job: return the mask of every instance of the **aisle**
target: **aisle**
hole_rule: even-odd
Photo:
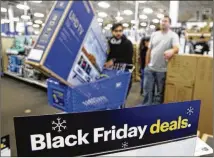
[[[15,138],[13,121],[13,117],[16,116],[39,115],[46,114],[52,114],[61,112],[47,105],[47,98],[46,91],[43,89],[36,87],[33,86],[12,78],[6,76],[1,79],[1,134],[2,136],[10,134],[11,143],[12,155],[12,156],[16,156]],[[140,88],[139,83],[134,83],[131,90],[127,103],[127,107],[132,107],[141,103],[142,98],[139,94]],[[25,113],[25,110],[31,110],[31,112],[29,113]]]
[[[1,134],[2,136],[10,134],[11,143],[12,155],[12,156],[16,156],[15,138],[14,132],[13,117],[16,116],[39,115],[44,114],[53,114],[59,112],[59,111],[47,105],[47,98],[46,91],[43,89],[37,88],[14,79],[5,76],[5,77],[1,78]],[[31,113],[26,114],[24,110],[29,110],[27,109],[31,110]]]

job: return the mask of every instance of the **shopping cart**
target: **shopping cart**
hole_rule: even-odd
[[[119,65],[116,65],[110,69],[105,69],[100,77],[97,81],[83,84],[75,87],[70,87],[59,82],[58,80],[51,78],[47,80],[48,88],[48,104],[63,111],[72,113],[76,112],[80,112],[97,111],[102,110],[117,109],[121,107],[125,102],[132,71],[133,71],[133,66],[131,66],[132,70],[128,69],[130,67],[129,65],[123,66],[119,68]]]

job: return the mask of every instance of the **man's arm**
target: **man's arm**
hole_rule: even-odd
[[[175,54],[178,54],[180,45],[179,42],[179,38],[177,34],[174,34],[172,41],[172,48],[164,52],[164,56],[166,60],[168,60],[172,58]]]

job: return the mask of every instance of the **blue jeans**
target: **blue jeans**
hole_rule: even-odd
[[[144,80],[143,89],[144,93],[143,104],[144,106],[156,104],[161,104],[163,103],[164,93],[165,83],[166,77],[166,73],[164,72],[156,72],[152,70],[147,67],[144,70]],[[156,86],[156,94],[154,89]]]

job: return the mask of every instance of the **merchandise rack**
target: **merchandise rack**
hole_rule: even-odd
[[[31,84],[33,84],[39,86],[43,88],[47,88],[47,84],[46,83],[41,81],[37,81],[33,79],[21,77],[16,74],[17,73],[10,72],[6,71],[8,72],[4,72],[4,74],[15,78],[25,82],[27,82]]]

